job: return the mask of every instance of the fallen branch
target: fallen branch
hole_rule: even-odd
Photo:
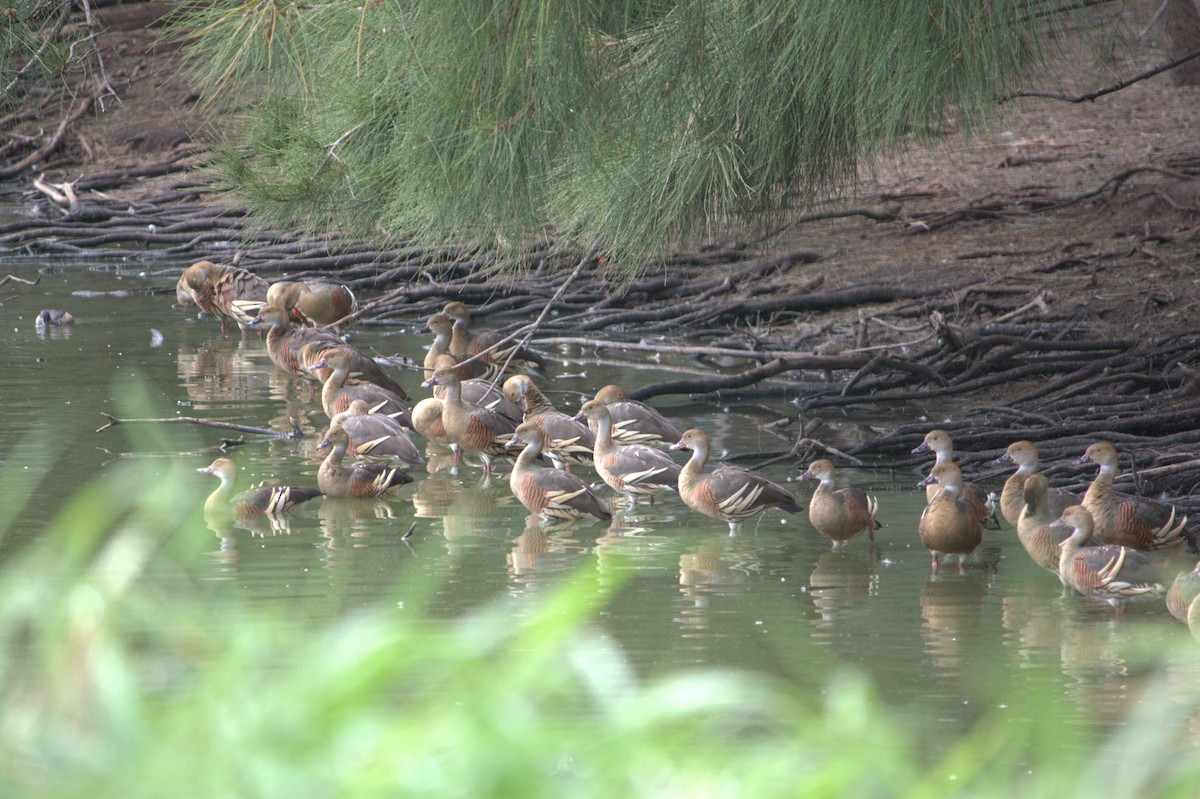
[[[1058,100],[1071,103],[1080,103],[1093,101],[1100,97],[1123,89],[1129,86],[1177,67],[1200,56],[1200,48],[1164,64],[1138,74],[1130,78],[1088,93],[1080,95],[1069,95],[1058,93],[1031,91],[1019,91],[999,98],[998,103],[1002,104],[1012,99],[1022,97],[1032,97]]]
[[[121,424],[193,424],[212,428],[263,435],[275,438],[297,438],[302,436],[299,426],[294,419],[290,419],[291,431],[285,434],[273,429],[239,424],[195,417],[181,417],[134,419],[122,419],[104,412],[100,413],[108,421],[94,432],[101,432]]]

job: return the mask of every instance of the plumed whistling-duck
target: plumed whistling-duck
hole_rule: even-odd
[[[314,281],[277,281],[269,286],[265,300],[299,312],[303,317],[319,325],[332,325],[357,310],[357,302],[351,290],[345,285]]]
[[[676,491],[681,467],[662,451],[642,444],[616,444],[612,434],[613,422],[608,408],[601,400],[591,400],[584,403],[575,420],[586,420],[595,427],[594,467],[606,484],[615,490],[625,494],[633,505],[639,495],[651,496],[667,491]]]
[[[1094,531],[1093,516],[1084,505],[1068,507],[1053,525],[1071,528],[1071,535],[1060,544],[1059,571],[1067,585],[1085,596],[1107,602],[1114,607],[1119,615],[1128,603],[1161,599],[1164,587],[1157,581],[1157,572],[1147,556],[1135,549],[1118,545],[1084,546]]]
[[[220,320],[222,332],[226,332],[230,321],[237,323],[244,338],[248,327],[265,302],[269,285],[267,281],[242,268],[216,264],[206,260],[195,262],[185,270],[181,279],[196,306]]]
[[[382,462],[402,461],[413,465],[424,465],[424,459],[404,428],[398,420],[387,414],[372,411],[364,399],[354,399],[347,408],[331,417],[330,426],[341,426],[351,438],[350,450],[356,457]]]
[[[985,490],[971,483],[963,482],[961,491],[963,496],[976,507],[981,526],[988,529],[999,529],[999,522],[996,514],[995,497]],[[950,436],[945,430],[935,429],[926,434],[922,443],[912,450],[913,455],[929,451],[935,452],[935,465],[947,462],[953,462],[953,444]],[[941,490],[934,480],[926,483],[926,492],[927,502]]]
[[[928,503],[919,520],[919,536],[922,543],[931,553],[931,568],[935,574],[938,570],[938,554],[957,555],[960,573],[966,557],[977,549],[982,540],[979,512],[974,504],[963,495],[963,484],[961,472],[953,462],[937,463],[920,485],[926,485],[935,481],[939,484],[937,493]]]
[[[569,463],[587,464],[592,462],[595,435],[588,426],[557,410],[527,375],[514,375],[505,381],[503,389],[504,395],[523,410],[523,421],[532,421],[542,428],[547,444],[545,453],[558,468],[566,469]]]
[[[539,372],[545,369],[544,359],[536,353],[520,346],[515,342],[510,342],[489,350],[504,338],[492,331],[480,334],[472,332],[470,311],[463,302],[453,301],[445,305],[441,313],[453,320],[453,331],[450,349],[451,355],[467,358],[482,354],[482,358],[487,368],[487,376],[493,378],[502,372],[528,371]]]
[[[232,460],[221,457],[214,460],[209,466],[198,468],[197,472],[214,475],[219,478],[220,484],[205,501],[204,510],[207,515],[231,513],[234,518],[243,520],[266,514],[279,514],[322,493],[315,488],[260,484],[234,495],[233,491],[238,469]]]
[[[412,427],[411,413],[404,398],[392,391],[376,384],[367,382],[353,383],[348,382],[355,360],[349,350],[343,347],[330,347],[324,351],[324,355],[314,366],[324,370],[327,375],[321,392],[322,406],[330,418],[347,410],[355,400],[363,400],[373,413],[381,413],[394,419],[403,427]]]
[[[704,470],[710,451],[710,440],[706,433],[698,429],[684,431],[679,441],[670,448],[691,450],[692,455],[679,474],[679,493],[685,504],[704,515],[727,522],[731,536],[737,533],[741,522],[772,506],[789,513],[803,512],[803,508],[785,488],[753,472],[735,466],[722,466],[706,474]]]
[[[387,494],[405,484],[412,482],[413,478],[406,471],[381,463],[359,460],[347,467],[342,463],[350,444],[349,434],[340,425],[328,429],[318,448],[330,447],[330,451],[318,469],[318,486],[327,497],[348,498],[378,497]]]
[[[613,423],[613,440],[619,443],[661,444],[666,446],[679,440],[682,433],[655,408],[642,402],[630,400],[625,389],[618,385],[611,384],[605,386],[595,393],[594,399],[601,401],[607,406]]]
[[[541,428],[533,422],[524,422],[515,429],[510,446],[523,442],[525,447],[518,456],[510,475],[510,486],[513,493],[529,510],[544,517],[563,519],[589,515],[602,519],[611,519],[611,513],[607,505],[576,475],[556,469],[534,465],[545,444],[545,437]]]
[[[455,450],[457,462],[466,454],[476,454],[482,459],[485,476],[492,474],[492,458],[509,455],[508,443],[517,426],[512,421],[493,411],[466,403],[462,397],[461,382],[454,368],[438,367],[431,378],[421,385],[428,387],[436,385],[446,388],[442,400],[442,423],[447,437]]]
[[[1184,528],[1188,516],[1177,512],[1174,506],[1156,499],[1120,493],[1113,490],[1113,484],[1119,468],[1118,453],[1112,444],[1106,441],[1090,444],[1079,462],[1093,461],[1099,465],[1099,471],[1082,498],[1082,505],[1090,512],[1093,522],[1092,533],[1100,543],[1124,546],[1147,551],[1176,548],[1190,537]]]
[[[875,531],[880,526],[876,518],[878,505],[877,499],[856,487],[836,488],[836,469],[828,459],[819,459],[810,464],[799,480],[819,480],[818,484],[808,505],[808,517],[813,527],[837,546],[865,531],[872,541],[875,537]]]

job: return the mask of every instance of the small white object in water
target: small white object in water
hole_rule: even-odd
[[[162,345],[164,341],[164,337],[161,331],[151,328],[150,332],[151,334],[151,347],[157,347]]]

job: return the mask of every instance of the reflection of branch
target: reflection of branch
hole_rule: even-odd
[[[31,280],[22,278],[12,274],[9,274],[0,279],[0,287],[10,282],[15,282],[27,285],[36,285],[40,280],[40,275],[37,279]]]
[[[1124,89],[1131,85],[1169,70],[1200,56],[1200,48],[1164,64],[1112,85],[1081,95],[1074,96],[1056,93],[1031,91],[1025,91],[1015,92],[1000,98],[997,103],[1002,104],[1012,99],[1020,97],[1034,97],[1059,100],[1071,103],[1080,103],[1093,101],[1099,97]]]
[[[100,412],[108,421],[95,432],[101,432],[121,424],[173,424],[182,423],[193,424],[221,429],[265,435],[279,438],[288,437],[298,437],[300,433],[299,429],[294,420],[291,420],[292,429],[290,433],[281,433],[277,430],[193,417],[175,417],[152,419],[121,419],[107,413]]]

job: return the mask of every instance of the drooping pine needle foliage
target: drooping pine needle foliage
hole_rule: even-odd
[[[1038,63],[1039,18],[1024,0],[915,0],[909,3],[847,2],[843,0],[699,0],[660,1],[562,0],[291,4],[272,0],[217,0],[180,17],[192,34],[189,50],[210,99],[237,113],[221,116],[222,162],[232,183],[257,208],[286,221],[393,237],[514,241],[541,231],[597,243],[619,254],[642,256],[714,231],[763,222],[849,185],[863,160],[938,128],[949,114],[966,126],[977,123],[1014,79]]]

